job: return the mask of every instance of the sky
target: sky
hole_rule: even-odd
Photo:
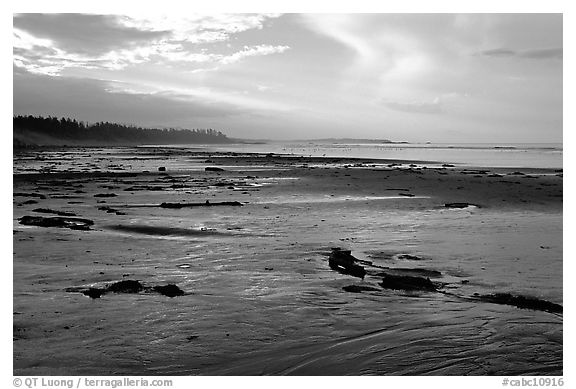
[[[334,137],[384,139],[414,142],[476,142],[497,143],[562,142],[563,44],[563,19],[561,14],[182,14],[133,14],[116,15],[94,14],[14,14],[13,19],[13,113],[73,117],[87,122],[110,121],[151,127],[214,128],[232,137],[254,139],[312,139]]]

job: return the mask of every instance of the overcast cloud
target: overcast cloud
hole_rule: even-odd
[[[411,141],[460,142],[562,142],[562,16],[558,14],[331,14],[234,14],[140,17],[132,15],[23,14],[14,16],[14,113],[68,116],[87,121],[110,120],[152,126],[213,127],[235,137],[269,138],[276,139],[342,137],[386,138]]]

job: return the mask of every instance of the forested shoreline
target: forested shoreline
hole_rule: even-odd
[[[233,141],[220,131],[209,129],[146,128],[134,125],[106,122],[88,123],[70,118],[45,117],[28,115],[29,116],[13,116],[13,141],[15,147],[51,145],[106,144],[131,145],[144,144],[177,144],[232,143]]]

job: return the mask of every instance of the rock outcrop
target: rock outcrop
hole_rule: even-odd
[[[366,274],[366,270],[361,266],[356,263],[358,259],[351,255],[351,250],[343,250],[339,248],[332,248],[332,251],[329,257],[329,264],[330,268],[344,274],[348,274],[353,276],[358,277],[363,279]]]

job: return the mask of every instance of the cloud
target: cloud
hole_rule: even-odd
[[[448,58],[457,57],[462,48],[475,41],[480,33],[467,23],[463,23],[459,16],[446,14],[437,15],[399,14],[303,14],[304,26],[341,44],[351,52],[350,73],[362,74],[373,77],[377,81],[387,82],[391,80],[403,82],[427,76],[443,66],[443,62]]]
[[[562,60],[563,56],[563,48],[544,48],[536,49],[516,50],[505,48],[494,49],[481,51],[476,54],[489,57],[513,57],[517,58],[538,59],[555,59]]]
[[[214,128],[238,130],[238,134],[265,137],[277,130],[279,137],[299,131],[302,136],[315,136],[319,130],[345,137],[353,127],[370,137],[387,127],[391,138],[427,139],[432,132],[457,127],[477,140],[491,141],[501,136],[520,140],[530,130],[533,140],[544,139],[547,134],[537,135],[544,127],[561,139],[562,75],[562,16],[498,14],[396,14],[283,15],[239,14],[150,16],[135,14],[96,17],[107,33],[90,41],[91,22],[85,27],[66,19],[68,37],[56,26],[46,26],[48,18],[37,21],[44,27],[19,24],[17,15],[14,24],[14,105],[20,113],[71,115],[84,120],[109,120],[150,125],[203,125],[214,121]],[[448,91],[459,95],[451,99],[445,97]],[[116,81],[90,81],[86,78]],[[82,39],[74,38],[77,29]]]
[[[14,67],[14,114],[35,114],[77,117],[78,119],[92,121],[105,120],[150,125],[184,125],[189,122],[193,125],[207,125],[214,121],[222,122],[232,117],[265,116],[272,112],[277,113],[292,111],[292,106],[273,102],[265,98],[256,98],[231,91],[205,87],[186,87],[165,89],[159,86],[137,84],[121,81],[102,80],[93,78],[55,77],[27,72],[23,69]]]
[[[373,85],[389,90],[394,87],[401,90],[409,84],[416,85],[432,84],[437,80],[440,88],[443,82],[453,83],[454,78],[470,78],[466,72],[474,66],[469,54],[476,53],[489,57],[515,57],[529,59],[562,59],[562,16],[553,14],[524,15],[520,14],[338,14],[310,14],[302,16],[303,25],[316,33],[331,39],[349,50],[348,77],[353,76],[365,83],[371,79]],[[546,49],[514,50],[518,47],[542,47]],[[486,47],[495,49],[484,51]]]
[[[385,101],[384,105],[390,109],[396,111],[412,113],[427,114],[438,114],[443,113],[443,107],[440,98],[436,98],[431,102],[407,102]]]
[[[285,112],[292,111],[294,108],[290,105],[274,102],[264,98],[256,98],[244,93],[226,89],[221,89],[206,87],[177,87],[173,86],[169,88],[152,85],[133,84],[115,81],[108,81],[105,90],[111,93],[138,95],[163,96],[178,101],[185,102],[189,101],[193,103],[199,101],[214,105],[222,104],[226,106],[235,108],[235,110],[244,114],[249,113],[253,114],[257,112],[263,113],[268,112]]]
[[[262,85],[258,84],[257,86],[256,84],[256,89],[261,92],[265,92],[272,89],[272,87],[266,85]]]
[[[167,30],[161,30],[141,29],[123,25],[117,16],[107,15],[67,14],[20,14],[14,16],[13,24],[15,29],[24,31],[33,36],[42,38],[51,42],[53,46],[65,52],[89,56],[95,56],[152,42],[168,37],[172,33]]]
[[[203,52],[188,52],[181,50],[176,50],[163,53],[163,56],[173,62],[188,63],[207,63],[227,65],[239,62],[245,58],[256,56],[262,56],[279,53],[283,53],[290,47],[281,45],[280,46],[264,45],[255,45],[253,46],[244,46],[242,50],[229,54],[223,54]],[[213,68],[209,70],[215,70]],[[195,69],[197,72],[199,69]]]
[[[202,45],[229,40],[232,35],[252,29],[261,29],[267,19],[278,15],[258,14],[245,14],[193,15],[182,18],[150,17],[139,19],[127,16],[69,14],[24,14],[14,16],[14,64],[31,72],[48,75],[60,75],[66,68],[102,69],[119,70],[128,66],[151,62],[161,65],[179,63],[185,65],[207,63],[215,63],[226,65],[238,62],[247,57],[260,56],[284,52],[289,47],[280,45],[275,46],[263,44],[247,46],[236,52],[226,54],[215,52],[210,52]],[[189,69],[196,72],[207,69]]]
[[[82,120],[95,121],[103,120],[134,123],[146,125],[199,124],[236,115],[249,113],[249,111],[231,103],[218,102],[198,96],[187,95],[185,99],[174,93],[142,93],[137,90],[125,91],[130,87],[121,88],[108,81],[87,78],[55,77],[33,74],[21,70],[14,74],[14,114],[37,114],[75,117]]]
[[[499,48],[500,49],[496,49],[486,50],[479,53],[481,55],[491,57],[508,57],[516,55],[515,51],[509,49]]]
[[[415,72],[422,70],[420,66],[424,62],[422,52],[414,49],[417,43],[413,37],[400,31],[390,28],[386,23],[378,22],[370,15],[328,14],[308,14],[303,16],[306,26],[317,33],[328,37],[340,43],[353,53],[350,72],[360,74],[377,74],[384,76],[394,73],[400,75]],[[409,67],[402,66],[404,64]]]
[[[262,29],[267,20],[273,18],[277,18],[281,14],[191,14],[175,16],[167,15],[154,15],[133,13],[122,17],[121,21],[124,25],[141,29],[162,30],[166,30],[171,31],[173,40],[185,43],[208,43],[228,40],[233,35],[242,32],[254,29]]]
[[[279,53],[283,53],[290,48],[287,46],[256,45],[258,46],[246,46],[240,51],[228,56],[224,56],[218,60],[223,64],[229,64],[233,63],[238,62],[245,58],[255,56],[260,56],[274,54]]]
[[[537,59],[549,59],[547,58],[556,59],[563,59],[563,48],[547,48],[545,49],[534,49],[522,51],[518,53],[518,57]]]

